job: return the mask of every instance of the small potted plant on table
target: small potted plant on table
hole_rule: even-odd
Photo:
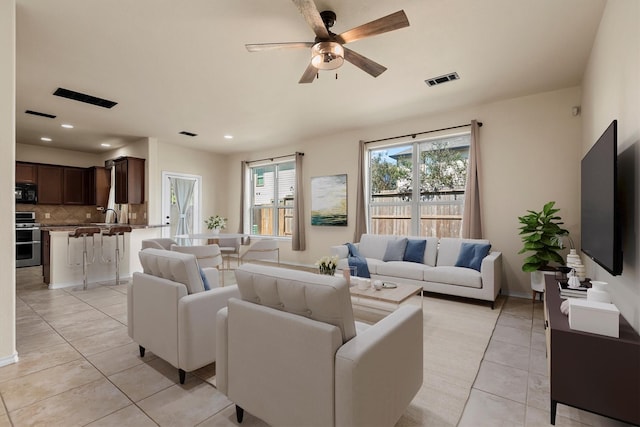
[[[208,229],[209,230],[214,234],[219,234],[220,230],[225,228],[227,219],[217,215],[213,216],[210,216],[206,221],[205,219],[205,223]]]

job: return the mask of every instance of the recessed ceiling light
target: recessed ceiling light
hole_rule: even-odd
[[[111,144],[105,143],[101,143],[101,146],[104,147],[111,147]]]
[[[43,141],[47,142],[51,142],[52,140],[51,138],[47,137],[41,137],[40,139]]]
[[[233,138],[233,136],[228,134],[223,136],[225,137],[224,138],[228,140],[234,139]]]
[[[70,124],[61,124],[61,127],[65,128],[70,129],[74,128],[74,126]]]

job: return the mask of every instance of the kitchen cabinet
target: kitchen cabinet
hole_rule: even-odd
[[[86,188],[86,195],[85,200],[86,204],[99,206],[103,207],[107,207],[110,188],[111,186],[111,169],[96,166],[87,169],[85,174]]]
[[[16,162],[15,167],[15,183],[30,183],[37,184],[37,165],[32,163]]]
[[[63,204],[74,205],[85,205],[85,186],[86,176],[84,168],[64,167],[63,170]]]
[[[64,168],[60,166],[39,164],[37,167],[38,202],[38,204],[63,204],[63,174]]]
[[[120,204],[140,204],[144,203],[145,171],[145,159],[130,157],[122,157],[114,161],[116,177],[115,180],[115,203]]]

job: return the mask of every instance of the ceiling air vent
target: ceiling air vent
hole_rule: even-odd
[[[430,87],[444,83],[454,80],[458,80],[460,78],[456,71],[455,73],[451,73],[444,75],[432,78],[425,80],[425,81]]]
[[[193,137],[197,136],[197,134],[190,132],[186,131],[182,131],[180,132],[179,133],[179,134],[188,136]]]
[[[59,88],[52,94],[62,97],[98,106],[109,109],[118,104],[116,102],[104,99],[62,88]]]
[[[56,115],[49,114],[35,111],[31,110],[26,110],[25,113],[37,116],[44,117],[52,119],[56,118]]]

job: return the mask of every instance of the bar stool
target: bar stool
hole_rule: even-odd
[[[68,234],[67,261],[68,265],[72,265],[71,258],[70,240],[72,238],[76,239],[81,238],[83,239],[83,257],[82,261],[83,271],[83,289],[87,290],[88,272],[88,265],[93,263],[95,260],[95,240],[94,235],[101,233],[100,228],[95,226],[86,226],[76,228]],[[92,244],[91,261],[89,261],[87,245],[87,239],[90,235],[92,239]]]
[[[106,237],[115,236],[115,267],[116,277],[115,284],[116,286],[120,284],[120,261],[124,258],[125,252],[125,241],[124,234],[132,231],[131,226],[127,225],[114,225],[110,226],[108,230],[102,233],[102,237],[108,236]],[[110,261],[104,259],[104,250],[102,250],[102,244],[101,246],[102,260],[106,263]],[[122,256],[120,253],[120,236],[122,236]]]

